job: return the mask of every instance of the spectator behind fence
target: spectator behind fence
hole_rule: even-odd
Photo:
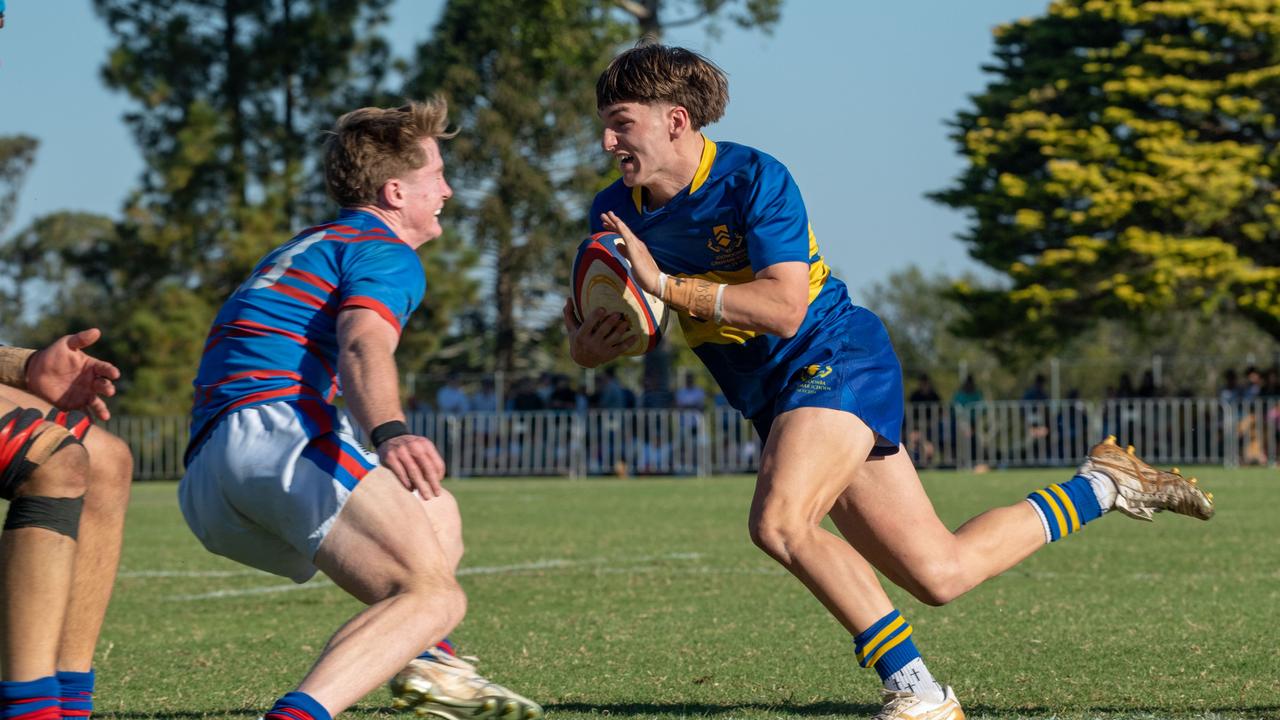
[[[1261,372],[1254,366],[1250,365],[1245,372],[1245,384],[1240,393],[1241,399],[1248,400],[1253,400],[1259,398],[1263,392],[1263,380]]]
[[[961,386],[954,394],[952,400],[952,406],[967,407],[983,401],[983,394],[977,387],[973,376],[970,373],[965,379]]]
[[[625,390],[616,376],[616,371],[612,366],[603,371],[601,381],[595,396],[595,406],[600,409],[611,410],[623,409],[627,407]]]
[[[520,412],[545,410],[546,407],[532,380],[528,378],[524,378],[516,382],[512,396],[508,404],[508,410]]]
[[[1038,374],[1034,377],[1032,385],[1025,390],[1022,396],[1022,400],[1027,401],[1041,401],[1049,399],[1046,387],[1047,383],[1047,377],[1043,374]]]
[[[1233,403],[1241,399],[1241,389],[1238,385],[1238,376],[1235,369],[1230,368],[1223,372],[1223,384],[1218,393],[1219,401],[1225,403]]]
[[[1264,382],[1264,388],[1263,392],[1264,396],[1273,398],[1280,395],[1280,367],[1273,365],[1266,372]]]
[[[451,378],[437,391],[436,400],[436,406],[437,412],[445,414],[460,414],[469,411],[469,400],[456,379]]]
[[[469,403],[469,408],[471,411],[484,413],[493,413],[498,410],[497,397],[495,391],[495,385],[493,380],[486,378],[481,382],[481,386],[479,390],[471,396]]]
[[[1137,397],[1148,399],[1153,398],[1162,397],[1163,393],[1154,380],[1154,371],[1148,370],[1143,373],[1142,378],[1136,392]]]
[[[705,408],[707,396],[705,390],[696,384],[696,378],[691,374],[687,374],[684,386],[675,392],[675,405],[678,409],[687,410],[696,410],[700,411]]]
[[[554,379],[554,383],[549,404],[550,409],[560,411],[572,411],[577,409],[577,394],[573,388],[569,377],[562,375],[557,375]]]
[[[1124,372],[1119,376],[1118,385],[1115,391],[1115,397],[1121,399],[1126,399],[1139,397],[1138,390],[1135,389],[1131,376],[1128,372]]]
[[[940,397],[932,385],[930,377],[927,373],[920,373],[917,378],[917,388],[909,395],[909,401],[913,403],[920,402],[929,402],[934,403],[942,401]]]

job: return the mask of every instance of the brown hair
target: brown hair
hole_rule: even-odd
[[[602,108],[620,102],[667,103],[684,107],[688,111],[693,129],[699,129],[722,118],[728,101],[728,83],[725,73],[707,58],[684,48],[663,45],[643,39],[637,46],[616,56],[598,79],[596,87],[597,108]]]
[[[326,141],[324,166],[326,186],[329,195],[342,207],[377,204],[380,188],[389,180],[421,167],[428,160],[419,143],[424,138],[449,139],[458,131],[447,132],[447,102],[438,95],[425,102],[412,101],[398,108],[365,107],[347,113],[338,118]]]

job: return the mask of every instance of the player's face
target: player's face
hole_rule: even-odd
[[[403,190],[405,202],[403,211],[407,228],[417,239],[419,245],[441,235],[443,230],[439,222],[439,216],[446,201],[452,197],[452,190],[445,178],[444,165],[437,141],[433,138],[427,138],[421,141],[427,159],[424,165],[400,178]]]
[[[654,105],[636,102],[622,102],[601,108],[600,115],[603,121],[602,149],[615,157],[625,185],[629,187],[646,186],[670,164],[675,155],[671,132],[669,115],[672,108],[666,105]]]

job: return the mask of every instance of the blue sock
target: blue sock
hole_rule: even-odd
[[[56,677],[51,675],[37,680],[21,682],[0,682],[0,717],[4,720],[60,720],[61,714],[59,703],[60,688]]]
[[[62,718],[86,718],[90,716],[93,710],[93,696],[95,685],[95,674],[92,669],[87,672],[57,671],[56,677],[61,687],[60,697],[62,713]]]
[[[896,672],[913,660],[921,657],[911,637],[913,628],[901,615],[899,611],[895,609],[866,630],[854,637],[856,657],[861,667],[873,666],[881,679],[885,681]]]
[[[1038,490],[1030,494],[1027,499],[1039,514],[1048,542],[1056,541],[1080,529],[1087,523],[1101,516],[1103,512],[1096,495],[1087,478],[1077,475],[1067,482],[1051,485],[1042,490]]]
[[[858,662],[863,667],[873,666],[886,689],[908,691],[930,702],[943,702],[946,690],[930,673],[912,639],[913,628],[896,609],[853,638]]]
[[[294,691],[282,696],[264,717],[264,720],[332,720],[329,712],[313,698],[305,693]]]

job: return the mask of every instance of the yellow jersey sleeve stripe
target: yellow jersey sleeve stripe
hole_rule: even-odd
[[[1069,531],[1066,521],[1055,498],[1050,495],[1043,490],[1037,490],[1036,493],[1044,499],[1052,511],[1059,529],[1059,537],[1067,535]]]
[[[1053,484],[1048,487],[1060,500],[1062,505],[1066,510],[1071,523],[1071,532],[1075,532],[1079,530],[1081,526],[1074,504],[1068,497],[1063,489],[1058,484]]]
[[[867,666],[874,666],[883,655],[898,645],[913,634],[913,628],[908,624],[904,631],[889,641],[872,656],[867,663]]]
[[[866,643],[861,651],[856,654],[860,664],[868,654],[874,652],[878,649],[878,645],[904,625],[906,624],[905,619],[900,616],[874,636],[871,640]]]

